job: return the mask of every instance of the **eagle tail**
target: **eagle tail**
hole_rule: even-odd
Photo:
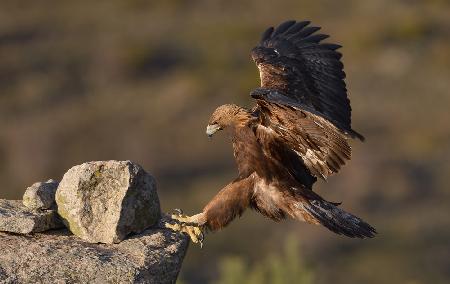
[[[303,209],[320,224],[324,226],[335,233],[344,235],[353,238],[373,238],[377,232],[373,227],[361,219],[339,208],[333,204],[322,199],[315,199],[308,202],[303,202]]]

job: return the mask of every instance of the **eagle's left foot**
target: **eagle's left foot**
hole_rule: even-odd
[[[178,209],[174,209],[175,213],[171,215],[171,219],[175,221],[175,224],[165,223],[165,227],[173,230],[174,231],[183,232],[189,235],[190,238],[193,243],[199,243],[201,248],[203,245],[204,236],[203,231],[203,226],[201,226],[195,218],[189,216],[183,215],[182,210]]]

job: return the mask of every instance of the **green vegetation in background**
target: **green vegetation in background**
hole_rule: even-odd
[[[303,263],[299,253],[300,251],[299,242],[296,236],[292,235],[286,239],[283,252],[279,253],[273,253],[265,258],[259,259],[255,262],[251,264],[247,263],[244,258],[237,256],[229,256],[222,259],[220,263],[220,272],[219,280],[214,284],[289,284],[293,283],[300,284],[312,284],[314,279],[312,269]]]

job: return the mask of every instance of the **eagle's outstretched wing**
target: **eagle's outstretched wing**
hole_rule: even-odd
[[[258,106],[256,110],[261,120],[261,124],[259,136],[263,143],[270,144],[270,139],[282,140],[286,146],[300,156],[306,166],[314,176],[324,178],[338,171],[345,161],[350,158],[351,150],[347,142],[348,137],[364,138],[351,128],[351,109],[344,80],[345,76],[340,53],[335,50],[341,46],[322,42],[328,35],[314,33],[321,28],[308,26],[309,22],[288,21],[275,28],[270,28],[263,33],[260,43],[253,49],[251,54],[260,71],[261,87],[254,90],[251,94],[253,98],[257,99]]]

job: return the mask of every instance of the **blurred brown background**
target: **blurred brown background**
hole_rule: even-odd
[[[362,217],[378,229],[379,235],[373,240],[352,240],[337,236],[320,227],[290,221],[277,224],[249,211],[222,232],[207,235],[205,249],[191,246],[180,276],[181,283],[450,283],[450,93],[450,5],[448,1],[360,1],[356,0],[282,1],[195,1],[191,0],[147,1],[11,1],[1,0],[0,8],[0,198],[19,199],[27,186],[50,178],[59,179],[73,165],[92,160],[129,159],[139,163],[157,178],[164,212],[179,207],[190,214],[197,213],[212,196],[236,174],[230,143],[225,135],[218,135],[210,142],[203,133],[209,116],[218,104],[231,102],[251,106],[249,91],[259,85],[259,74],[248,54],[264,29],[288,19],[311,20],[332,37],[328,41],[342,44],[347,82],[353,109],[353,127],[367,137],[367,143],[353,143],[353,160],[336,176],[317,184],[316,190],[329,200],[343,201],[342,207]]]

